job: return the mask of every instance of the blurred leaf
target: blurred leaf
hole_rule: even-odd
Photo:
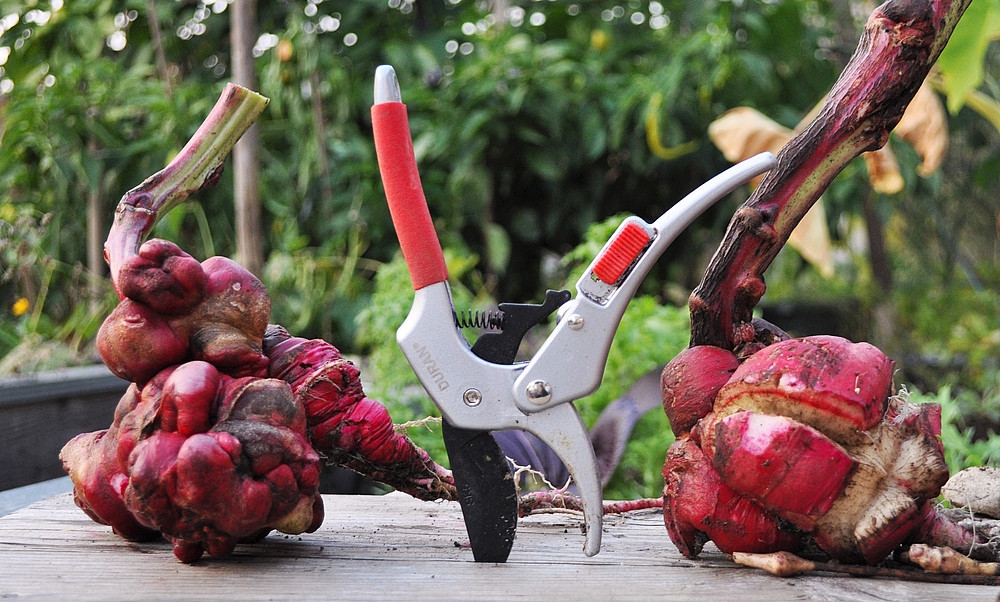
[[[921,158],[921,163],[917,170],[919,174],[926,177],[938,169],[942,162],[948,146],[948,132],[947,119],[942,104],[930,84],[925,80],[908,106],[893,132],[912,146]],[[1000,12],[996,15],[1000,18]]]
[[[865,163],[873,190],[883,194],[896,194],[904,189],[904,181],[899,169],[899,165],[890,147],[887,145],[876,151],[863,153],[862,157]]]
[[[491,223],[484,225],[487,238],[488,259],[491,269],[497,272],[502,272],[506,270],[510,257],[511,243],[510,238],[505,230],[497,224]]]
[[[988,44],[1000,35],[1000,0],[978,0],[968,6],[936,64],[941,74],[949,111],[954,114],[963,106],[969,93],[979,87],[983,80],[983,60]]]

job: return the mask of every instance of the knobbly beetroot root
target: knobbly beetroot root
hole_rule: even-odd
[[[162,534],[173,542],[176,557],[190,563],[205,552],[217,556],[229,554],[238,542],[256,540],[274,528],[292,534],[316,529],[323,518],[323,504],[318,491],[320,460],[308,437],[332,460],[423,499],[455,498],[452,476],[395,430],[385,409],[362,393],[357,369],[326,342],[294,339],[273,353],[282,379],[268,377],[269,360],[261,349],[270,311],[270,299],[260,280],[228,258],[214,257],[200,263],[174,244],[160,239],[142,242],[161,214],[219,178],[225,156],[268,101],[246,90],[229,86],[191,141],[168,166],[122,197],[104,249],[121,302],[101,327],[97,340],[99,352],[114,373],[133,382],[108,430],[79,436],[65,446],[60,456],[74,483],[75,499],[88,515],[129,539],[140,540]]]
[[[409,438],[395,431],[393,423],[385,407],[365,395],[357,366],[342,357],[335,347],[324,341],[292,337],[283,327],[271,325],[264,340],[264,348],[270,359],[270,376],[287,381],[305,407],[311,439],[317,450],[326,456],[330,462],[361,473],[420,499],[457,499],[451,472],[432,461],[425,451],[415,446]]]
[[[186,360],[204,359],[232,376],[266,376],[266,359],[259,348],[271,306],[263,285],[245,269],[227,258],[215,257],[200,264],[172,243],[160,240],[143,241],[161,216],[196,192],[217,183],[228,152],[268,104],[267,98],[230,83],[199,129],[170,164],[125,194],[118,203],[112,228],[105,243],[104,255],[110,267],[112,283],[122,302],[102,326],[96,343],[103,359],[114,373],[141,386],[161,370]]]
[[[725,552],[769,552],[794,549],[778,538],[790,524],[833,558],[841,561],[877,563],[903,542],[919,540],[936,545],[977,544],[975,535],[938,515],[930,504],[948,477],[941,440],[940,406],[917,405],[889,395],[893,363],[874,347],[827,336],[785,340],[760,350],[738,367],[716,396],[713,411],[706,414],[689,433],[669,448],[665,466],[665,521],[672,540],[684,554],[695,555],[708,538]],[[737,537],[730,531],[718,528],[720,523],[745,525]]]
[[[105,362],[116,375],[131,381],[143,384],[164,368],[191,359],[206,360],[231,376],[266,376],[268,361],[260,349],[270,310],[270,300],[262,283],[246,269],[228,258],[214,257],[200,263],[171,242],[154,239],[143,243],[137,255],[124,260],[118,284],[125,298],[102,325],[97,338],[98,349]]]
[[[739,364],[736,356],[733,352],[718,347],[703,345],[685,349],[666,365],[661,375],[661,390],[663,398],[663,405],[673,432],[679,436],[688,432],[698,421],[712,410],[716,396],[721,388],[726,384]]]
[[[878,562],[902,542],[942,536],[952,542],[978,543],[976,537],[944,522],[946,518],[929,505],[947,478],[940,438],[940,407],[915,405],[891,395],[893,362],[872,346],[832,337],[790,339],[754,320],[752,311],[765,292],[764,273],[798,223],[836,175],[860,153],[883,147],[906,107],[925,78],[971,0],[888,0],[871,14],[856,51],[812,122],[777,154],[777,164],[732,219],[724,239],[690,298],[692,348],[677,358],[663,378],[665,408],[680,436],[666,455],[665,521],[672,539],[685,554],[697,553],[695,542],[711,537],[726,551],[775,551],[783,549],[776,539],[774,528],[747,511],[753,530],[740,539],[710,530],[720,519],[738,521],[743,515],[719,509],[714,500],[735,497],[752,502],[780,525],[790,523],[836,560]],[[740,364],[723,386],[718,366],[708,359],[730,351]],[[696,351],[717,347],[721,352]]]
[[[139,393],[134,384],[120,402],[110,430],[80,435],[65,445],[60,457],[74,482],[75,501],[96,521],[111,525],[115,532],[131,540],[144,540],[161,533],[174,543],[174,554],[184,562],[194,561],[205,552],[219,557],[229,554],[238,542],[255,540],[273,529],[294,534],[317,529],[323,519],[323,505],[318,490],[320,461],[307,439],[305,413],[284,381],[249,377],[235,379],[220,373],[208,362],[195,361],[161,371]]]
[[[738,494],[724,483],[691,434],[679,437],[668,450],[664,473],[664,516],[668,533],[680,552],[687,556],[697,556],[709,538],[724,552],[744,551],[749,552],[795,551],[802,547],[804,535],[789,524],[783,524],[777,515],[769,512],[753,501]]]

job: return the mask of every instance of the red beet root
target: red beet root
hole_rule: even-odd
[[[736,356],[730,351],[718,347],[708,346],[696,346],[684,350],[666,365],[661,375],[661,390],[663,398],[663,405],[673,431],[678,436],[688,432],[698,421],[712,411],[716,396],[721,388],[727,383],[739,364]]]
[[[710,531],[714,500],[733,491],[802,529],[822,549],[839,561],[878,563],[901,542],[922,537],[943,537],[959,543],[978,539],[948,526],[928,505],[947,478],[940,438],[940,408],[917,406],[890,396],[893,363],[874,347],[828,336],[782,341],[782,332],[769,333],[752,317],[754,308],[765,292],[764,273],[794,229],[836,175],[860,153],[882,147],[940,53],[971,0],[889,0],[872,12],[856,51],[818,111],[816,119],[777,153],[777,164],[735,214],[723,240],[690,298],[692,349],[710,345],[733,353],[742,363],[715,396],[708,414],[704,397],[691,405],[705,417],[667,453],[664,511],[670,536],[685,555],[698,552],[690,543],[709,536],[725,550],[734,550],[730,536]],[[780,551],[779,544],[757,545],[775,538],[774,528],[764,523],[752,523],[760,531],[738,544],[742,551]],[[714,372],[708,362],[700,371],[697,362],[686,369],[700,388],[701,372]],[[712,460],[712,471],[693,461],[694,448]],[[668,416],[673,409],[664,390]]]
[[[330,462],[355,471],[423,500],[457,499],[451,472],[432,461],[425,451],[415,446],[409,438],[395,431],[392,419],[383,405],[365,396],[357,367],[343,357],[335,347],[324,341],[292,337],[280,326],[273,325],[268,328],[263,347],[270,358],[270,374],[287,382],[304,405],[313,444]]]
[[[60,457],[74,481],[76,502],[96,521],[108,524],[127,539],[140,540],[161,533],[174,543],[176,557],[188,563],[206,553],[217,556],[229,554],[238,542],[256,539],[274,528],[291,534],[317,529],[323,518],[322,500],[318,492],[319,457],[307,441],[305,412],[285,382],[276,379],[232,378],[219,373],[210,363],[195,361],[162,371],[137,394],[134,386],[120,403],[111,430],[78,436],[65,447]]]
[[[97,338],[98,349],[105,362],[113,372],[124,379],[143,384],[164,368],[193,359],[208,361],[231,376],[266,376],[267,360],[261,350],[261,342],[269,317],[270,301],[266,291],[259,280],[236,262],[222,257],[213,257],[200,264],[173,243],[155,239],[142,244],[137,255],[124,260],[118,281],[120,290],[125,298],[102,325]]]
[[[791,549],[778,539],[779,518],[795,525],[820,548],[839,561],[877,563],[901,543],[933,532],[937,543],[977,540],[957,527],[947,529],[926,502],[936,497],[948,474],[940,438],[940,406],[916,405],[896,397],[888,398],[893,363],[872,346],[824,336],[783,341],[763,349],[742,363],[716,397],[714,410],[699,422],[690,436],[679,439],[669,450],[665,467],[665,520],[672,539],[684,554],[697,553],[703,540],[710,538],[724,551],[769,552]],[[735,509],[747,513],[733,498],[751,502],[774,521],[772,525],[753,514],[737,537],[717,525],[733,520]]]

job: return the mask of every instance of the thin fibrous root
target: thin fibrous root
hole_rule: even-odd
[[[927,572],[948,575],[979,575],[996,576],[1000,571],[1000,563],[994,562],[981,562],[973,559],[951,548],[931,546],[924,544],[912,544],[909,549],[900,555],[901,560],[915,564]]]
[[[817,562],[805,559],[789,552],[778,552],[767,554],[758,554],[737,552],[732,555],[734,562],[747,567],[760,569],[781,577],[790,577],[815,572],[838,573],[861,577],[875,577],[925,582],[978,585],[997,585],[1000,581],[995,575],[977,574],[950,574],[929,572],[880,566],[842,564],[835,562]]]
[[[543,490],[530,492],[520,497],[519,504],[519,516],[523,517],[532,515],[557,513],[576,514],[581,514],[584,509],[582,499],[564,490]],[[603,515],[620,515],[632,512],[654,509],[663,509],[663,497],[620,501],[604,501],[603,506]]]
[[[439,424],[443,421],[441,417],[428,416],[417,420],[413,420],[398,424],[394,424],[393,428],[398,433],[403,434],[410,428],[424,428],[429,431],[432,430],[429,424]]]

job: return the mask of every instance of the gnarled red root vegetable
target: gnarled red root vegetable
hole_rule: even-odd
[[[418,498],[426,500],[457,499],[453,478],[450,472],[433,461],[425,451],[415,446],[409,438],[397,432],[385,407],[365,395],[358,368],[343,357],[335,347],[323,340],[292,337],[282,326],[270,325],[264,340],[264,350],[270,358],[270,375],[288,382],[295,394],[305,406],[311,439],[317,450],[326,456],[330,462],[350,469]]]
[[[161,533],[174,543],[174,554],[182,561],[191,562],[206,552],[217,557],[229,554],[238,542],[258,539],[274,528],[292,534],[315,530],[323,520],[323,503],[318,491],[321,462],[307,439],[305,413],[285,382],[275,379],[245,378],[235,379],[219,373],[210,363],[196,361],[163,370],[140,391],[134,384],[120,402],[110,430],[82,434],[67,443],[60,455],[75,484],[75,500],[94,520],[111,526],[115,532],[131,540],[146,540]]]
[[[314,530],[324,518],[319,488],[320,452],[330,460],[422,499],[455,499],[452,476],[394,429],[386,409],[363,394],[357,369],[326,342],[292,339],[279,327],[266,356],[262,346],[270,311],[270,300],[262,282],[236,262],[220,256],[199,262],[172,243],[157,239],[142,242],[160,216],[198,190],[216,183],[229,150],[268,102],[261,96],[230,85],[191,141],[168,166],[122,197],[104,249],[121,302],[100,328],[96,346],[110,370],[134,384],[121,401],[110,429],[78,436],[65,446],[60,456],[73,481],[75,502],[90,516],[131,541],[163,535],[173,542],[176,557],[190,563],[206,552],[216,556],[228,555],[238,542],[256,540],[274,528],[291,534]]]
[[[664,519],[672,540],[686,555],[695,555],[710,538],[725,552],[770,552],[793,549],[799,541],[814,544],[838,561],[878,563],[900,543],[918,541],[935,545],[977,547],[978,537],[937,511],[932,503],[948,475],[940,439],[940,407],[932,405],[919,406],[891,395],[894,363],[874,347],[834,337],[790,338],[751,315],[765,291],[764,273],[793,230],[836,175],[859,154],[882,147],[972,0],[889,0],[872,13],[856,51],[820,109],[816,119],[777,154],[777,164],[732,219],[724,239],[691,297],[691,347],[668,364],[661,380],[664,407],[678,438],[665,457]]]
[[[878,563],[901,543],[918,540],[935,545],[972,545],[977,537],[938,516],[931,503],[949,476],[940,439],[940,406],[917,405],[889,395],[893,363],[873,346],[826,335],[776,342],[748,358],[715,393],[711,411],[670,447],[665,464],[665,523],[672,540],[685,555],[696,555],[709,538],[725,553],[793,551],[808,540],[839,561]],[[683,382],[673,385],[679,390],[664,394],[665,405],[686,397],[692,388]],[[676,361],[687,362],[690,356],[681,354]]]
[[[118,281],[123,300],[103,323],[97,337],[98,351],[111,371],[122,378],[141,385],[165,368],[188,360],[205,360],[231,376],[266,376],[268,360],[262,351],[261,344],[270,313],[270,299],[262,282],[236,262],[224,257],[212,257],[200,263],[171,242],[154,239],[144,243],[135,255],[123,261]]]

